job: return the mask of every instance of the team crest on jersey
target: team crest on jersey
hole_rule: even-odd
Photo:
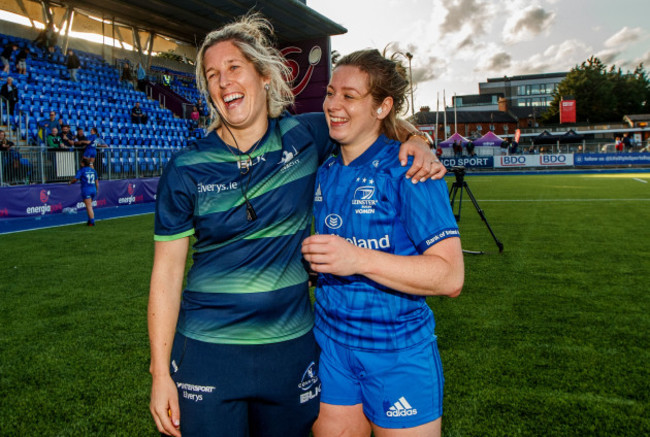
[[[292,167],[301,161],[298,159],[293,159],[298,156],[298,152],[294,145],[292,147],[293,151],[283,150],[283,155],[281,159],[278,163],[278,165],[284,165],[280,171],[281,173]]]
[[[304,403],[318,397],[321,390],[321,384],[319,379],[317,370],[317,366],[315,362],[311,362],[303,374],[301,381],[298,386],[304,393],[300,393],[300,403]]]
[[[323,200],[320,183],[319,184],[315,193],[314,197],[314,201],[317,202],[322,202]]]
[[[356,214],[374,214],[375,210],[374,208],[377,203],[375,196],[376,191],[373,179],[363,178],[358,178],[355,180],[363,185],[356,188],[352,201],[352,205],[356,208],[355,211]]]
[[[342,226],[343,222],[342,217],[337,214],[330,214],[325,217],[325,224],[328,228],[333,229],[338,229]]]

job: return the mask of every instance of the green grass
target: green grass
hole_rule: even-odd
[[[639,183],[634,177],[650,181],[650,173],[638,175],[600,176],[471,176],[466,179],[505,250],[500,254],[468,198],[464,196],[460,224],[464,248],[489,252],[484,255],[466,255],[466,282],[458,299],[429,298],[436,317],[438,338],[446,376],[443,436],[633,436],[650,434],[650,343],[649,250],[650,184]],[[93,230],[80,225],[0,236],[0,422],[0,436],[157,436],[148,412],[149,383],[146,305],[153,250],[152,215],[100,222]]]

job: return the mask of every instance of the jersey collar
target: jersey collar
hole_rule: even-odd
[[[391,140],[387,138],[384,134],[381,134],[371,146],[366,149],[363,153],[348,164],[349,167],[360,167],[365,165],[373,161],[376,156]],[[341,154],[339,154],[338,159],[341,163],[343,163]]]

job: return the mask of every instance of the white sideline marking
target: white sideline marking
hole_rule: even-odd
[[[635,180],[642,183],[648,183],[648,181],[642,179],[636,178],[632,178]]]
[[[594,202],[605,201],[609,202],[620,201],[650,201],[650,198],[631,198],[629,199],[477,199],[477,202]]]

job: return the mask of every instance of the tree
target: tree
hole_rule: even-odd
[[[613,66],[608,70],[606,65],[597,58],[592,56],[580,65],[573,68],[559,85],[553,95],[553,100],[550,107],[542,117],[544,122],[559,123],[559,105],[562,97],[571,96],[576,100],[577,122],[595,122],[620,121],[625,114],[635,114],[647,112],[650,106],[650,82],[641,63],[633,72],[624,72],[619,68]]]

